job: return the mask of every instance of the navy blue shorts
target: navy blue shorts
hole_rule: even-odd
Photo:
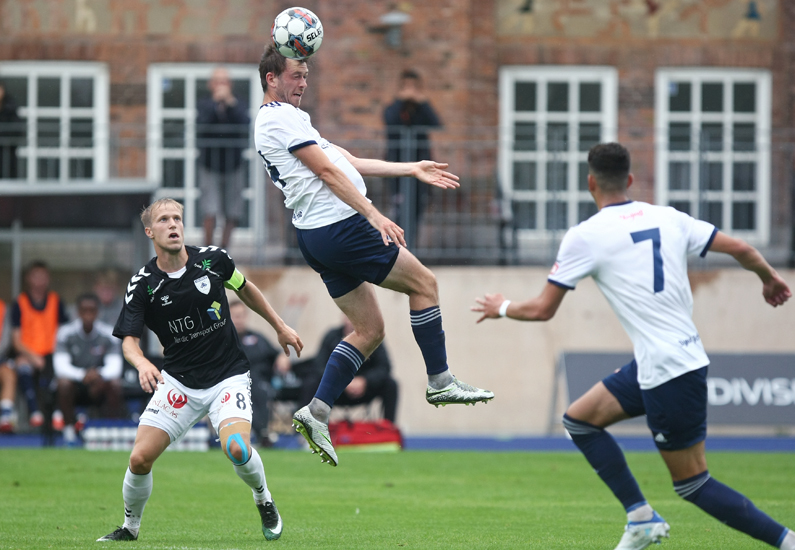
[[[381,235],[363,216],[358,214],[330,225],[315,229],[297,229],[297,238],[300,249],[309,266],[319,273],[332,298],[338,298],[355,289],[365,281],[378,285],[385,279],[396,262],[399,252],[399,247],[392,243],[384,245]]]
[[[665,450],[676,450],[685,449],[704,440],[706,436],[707,398],[707,367],[686,373],[654,388],[647,390],[641,390],[637,379],[637,364],[634,360],[602,381],[610,393],[614,395],[625,412],[630,416],[634,417],[646,414],[647,424],[653,435],[658,449]]]

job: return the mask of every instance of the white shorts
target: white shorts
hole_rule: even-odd
[[[159,384],[140,419],[139,425],[149,426],[161,429],[169,435],[172,443],[184,436],[190,428],[208,414],[215,431],[219,434],[219,425],[228,418],[244,418],[250,423],[252,419],[250,386],[251,382],[249,373],[237,375],[226,379],[209,389],[195,389],[187,388],[166,372],[162,371],[165,383]]]

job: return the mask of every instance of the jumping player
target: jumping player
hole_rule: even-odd
[[[709,476],[705,454],[708,359],[692,319],[692,297],[687,274],[687,255],[711,251],[727,253],[762,280],[764,300],[774,307],[784,304],[792,295],[786,283],[754,247],[722,233],[710,224],[693,218],[674,209],[629,200],[627,190],[633,181],[628,150],[616,143],[600,144],[590,150],[588,185],[600,212],[566,232],[547,284],[538,297],[514,304],[499,294],[485,294],[471,310],[482,313],[478,323],[488,318],[508,317],[519,320],[547,320],[553,317],[564,297],[583,277],[592,276],[633,342],[635,360],[591,388],[568,408],[562,422],[580,451],[626,509],[628,521],[617,550],[640,550],[668,536],[669,525],[646,501],[626,463],[622,451],[605,428],[621,420],[645,414],[655,442],[669,470],[677,494],[729,526],[783,550],[795,550],[795,534],[756,508],[750,500]]]
[[[259,71],[265,98],[255,123],[255,143],[273,182],[284,192],[286,206],[293,210],[293,221],[302,253],[308,264],[321,275],[331,297],[353,324],[355,330],[340,343],[330,357],[313,401],[294,415],[294,424],[324,461],[336,467],[337,457],[329,438],[327,425],[331,407],[354,377],[360,365],[380,344],[384,336],[384,323],[373,284],[409,295],[412,330],[424,357],[428,379],[426,401],[437,406],[455,403],[471,404],[492,399],[494,393],[467,385],[453,377],[448,369],[436,277],[406,249],[403,230],[379,212],[369,201],[362,176],[402,177],[410,176],[443,189],[458,188],[457,176],[445,171],[447,165],[426,160],[412,163],[393,163],[371,159],[360,159],[323,139],[311,124],[309,116],[298,108],[307,86],[307,62],[284,58],[271,44],[260,59]]]
[[[114,335],[122,339],[122,350],[126,359],[138,370],[141,387],[153,395],[142,415],[123,485],[125,520],[123,526],[98,541],[136,540],[144,508],[152,490],[152,465],[169,445],[182,437],[199,420],[207,414],[220,437],[221,447],[234,465],[236,473],[252,490],[266,540],[278,539],[282,531],[282,521],[267,486],[261,457],[250,445],[251,409],[249,365],[230,317],[225,287],[235,291],[240,300],[270,323],[276,331],[279,343],[289,356],[289,345],[300,355],[303,345],[297,333],[282,321],[255,285],[245,279],[225,250],[212,246],[199,248],[185,245],[181,203],[166,198],[156,201],[142,212],[141,219],[147,235],[153,242],[156,256],[132,277],[127,287],[124,305],[114,329]],[[161,373],[143,354],[139,342],[145,325],[156,334],[164,348],[164,368]]]

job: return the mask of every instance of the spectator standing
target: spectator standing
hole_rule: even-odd
[[[290,370],[290,361],[281,349],[275,347],[261,333],[251,330],[247,327],[248,309],[240,300],[230,303],[230,313],[231,319],[238,333],[244,352],[250,363],[251,383],[251,395],[254,406],[252,410],[252,430],[259,439],[260,444],[268,445],[269,440],[268,433],[270,410],[269,403],[273,398],[275,392],[271,383],[274,375],[278,373],[285,374]]]
[[[13,431],[15,418],[14,411],[14,404],[15,400],[17,379],[16,374],[11,365],[9,354],[11,347],[10,313],[4,301],[0,300],[0,433],[9,433]]]
[[[120,343],[112,334],[113,327],[99,320],[100,299],[94,294],[83,294],[77,300],[77,319],[61,327],[57,334],[57,344],[53,359],[54,371],[57,387],[57,409],[53,415],[53,428],[62,429],[66,444],[75,444],[82,424],[77,422],[75,406],[99,406],[102,417],[119,418],[124,417],[124,406],[121,381],[123,366]]]
[[[245,176],[242,165],[242,153],[249,145],[249,119],[246,106],[241,104],[233,94],[229,73],[224,67],[218,67],[213,71],[208,87],[212,96],[199,102],[197,124],[197,144],[200,150],[198,181],[201,192],[200,204],[203,214],[205,245],[211,245],[217,219],[222,204],[225,221],[221,243],[222,248],[228,248],[232,232],[242,217],[244,205],[242,195],[245,184]]]
[[[421,76],[415,70],[407,69],[400,74],[399,89],[393,102],[385,108],[383,115],[387,136],[387,160],[393,162],[414,162],[432,158],[429,130],[441,127],[440,119],[429,102],[424,92]],[[427,202],[429,189],[413,178],[390,179],[395,209],[395,218],[404,230],[407,244],[410,249],[416,245],[419,225]]]
[[[0,179],[16,179],[18,175],[17,149],[24,134],[23,121],[18,115],[16,103],[7,91],[4,83],[0,80]]]
[[[41,427],[45,421],[45,417],[39,406],[47,405],[49,411],[52,393],[50,386],[53,376],[52,355],[55,349],[58,327],[68,321],[62,301],[56,292],[50,290],[50,272],[45,262],[35,260],[28,268],[25,275],[26,290],[19,295],[12,308],[11,317],[13,346],[17,355],[15,360],[20,389],[23,391],[28,408],[30,427]],[[45,431],[50,431],[49,418]]]

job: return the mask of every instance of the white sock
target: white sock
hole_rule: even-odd
[[[127,528],[132,533],[137,536],[140,526],[143,512],[146,504],[151,494],[153,485],[153,480],[151,471],[147,474],[141,475],[133,474],[128,467],[124,478],[123,489],[123,497],[125,509],[125,519],[123,527]]]
[[[14,406],[14,402],[11,400],[7,399],[3,399],[1,400],[0,401],[0,411],[5,412],[7,411],[8,413],[12,412]]]
[[[237,474],[252,490],[255,501],[260,504],[272,500],[272,496],[268,489],[265,477],[264,467],[260,456],[254,448],[250,447],[251,458],[242,466],[234,465],[235,470]]]
[[[428,375],[428,385],[432,388],[436,390],[440,390],[452,383],[453,377],[449,369],[448,369],[440,373],[432,375]]]
[[[787,534],[785,535],[784,539],[779,547],[782,550],[795,550],[795,534],[792,530],[788,530]]]
[[[639,522],[648,521],[652,519],[653,515],[653,508],[647,503],[627,513],[627,517],[629,522]]]

